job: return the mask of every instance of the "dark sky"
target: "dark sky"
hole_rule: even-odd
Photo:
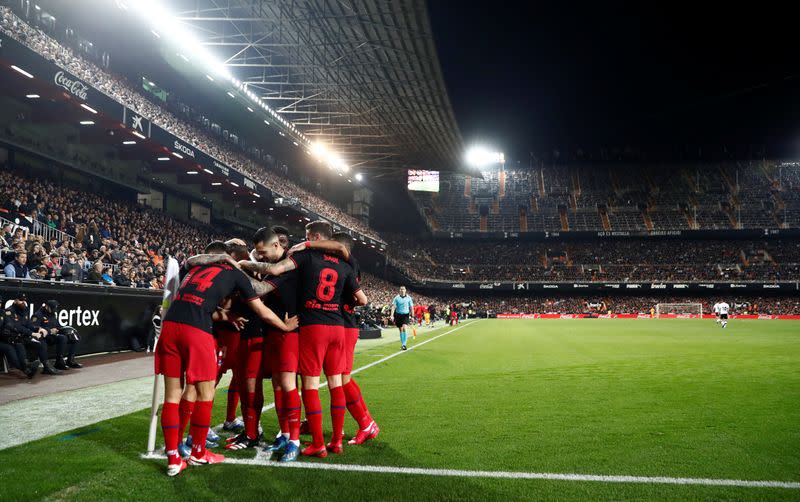
[[[671,2],[637,2],[634,7],[610,2],[452,2],[448,0],[428,0],[434,35],[449,94],[466,144],[479,140],[496,145],[512,158],[527,160],[531,151],[635,145],[654,149],[663,146],[710,144],[740,145],[762,144],[778,155],[796,154],[800,149],[800,38],[794,25],[796,18],[785,8],[767,9],[763,3],[743,3],[741,8],[726,4],[698,6]]]

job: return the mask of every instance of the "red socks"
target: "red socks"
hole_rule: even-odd
[[[367,428],[372,421],[365,409],[360,390],[355,381],[351,378],[349,382],[342,387],[345,397],[347,409],[358,424],[359,429],[364,430]]]
[[[236,411],[239,404],[239,394],[238,390],[231,390],[229,387],[227,399],[226,417],[225,421],[229,422],[233,422],[236,418]]]
[[[179,416],[179,423],[178,434],[179,440],[182,439],[185,433],[187,424],[189,423],[194,407],[194,402],[190,402],[182,398],[178,406]]]
[[[324,446],[324,438],[322,428],[322,415],[318,389],[304,389],[302,396],[303,403],[306,411],[306,417],[312,437],[312,446],[316,448],[320,448]]]
[[[257,435],[257,425],[255,404],[256,398],[256,392],[246,392],[246,400],[243,400],[242,406],[243,410],[243,416],[245,427],[245,432],[249,440],[250,439],[255,439]]]
[[[257,384],[255,395],[253,400],[250,404],[254,414],[255,418],[255,434],[252,438],[256,438],[258,434],[259,425],[264,403],[263,384],[260,380]]]
[[[179,411],[178,403],[173,403],[165,402],[162,407],[161,420],[161,425],[165,443],[165,449],[168,459],[169,464],[180,464],[181,459],[177,450],[180,438],[178,429],[179,425]]]
[[[285,434],[289,434],[289,422],[286,407],[285,409],[286,403],[284,402],[288,397],[288,392],[284,393],[281,388],[274,388],[275,407],[281,433]]]
[[[342,443],[344,421],[346,406],[345,393],[341,386],[333,388],[329,388],[331,398],[330,403],[330,407],[332,422],[332,430],[331,443],[336,444]]]
[[[289,440],[299,440],[299,434],[301,419],[301,402],[299,392],[297,388],[284,393],[284,415],[290,435]],[[283,433],[283,422],[281,428]]]
[[[201,458],[205,455],[206,449],[206,440],[210,425],[213,401],[196,401],[194,405],[194,409],[191,416],[191,423],[190,430],[192,437],[192,455],[196,458]]]

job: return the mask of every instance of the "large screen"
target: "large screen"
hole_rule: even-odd
[[[408,170],[408,190],[414,191],[439,192],[439,171],[414,170]]]

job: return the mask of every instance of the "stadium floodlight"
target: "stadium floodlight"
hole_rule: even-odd
[[[311,153],[318,157],[322,159],[326,158],[328,155],[328,148],[322,143],[316,143],[311,144]]]
[[[355,175],[355,179],[358,181],[362,181],[363,179],[363,175],[360,173],[356,173]]]
[[[504,164],[505,161],[503,152],[496,152],[482,146],[474,146],[467,150],[465,158],[467,165],[478,168],[487,166],[493,164]]]
[[[135,131],[131,131],[132,134],[140,138],[141,139],[146,139],[146,137],[142,134],[134,130]]]
[[[252,113],[253,112],[255,111],[250,107],[248,107],[250,106],[246,107],[248,111]]]
[[[186,171],[186,174],[189,175],[197,175],[198,173],[198,171],[194,170],[189,170],[191,171]]]
[[[123,145],[135,145],[136,143],[136,141],[132,140],[127,140],[122,142]]]
[[[238,188],[240,185],[232,181],[229,181],[230,184]]]
[[[202,45],[192,32],[165,7],[163,0],[137,0],[129,5],[149,26],[151,32],[156,38],[163,39],[173,45],[178,51],[178,55],[186,61],[192,59],[213,70],[210,74],[222,76],[230,80],[231,76],[226,67]]]
[[[80,106],[86,110],[94,114],[95,114],[99,113],[94,109],[82,102]]]
[[[220,186],[223,184],[220,182],[212,182],[211,185],[214,186]]]
[[[160,161],[168,161],[170,160],[169,157],[158,157],[157,160]]]
[[[95,123],[94,121],[88,120],[87,120],[80,121],[80,124],[83,125],[94,125]]]
[[[36,99],[40,98],[40,95],[36,94],[28,94],[27,93],[26,98],[32,99]]]
[[[209,75],[206,75],[206,77],[209,81],[213,82],[215,81],[213,77]]]
[[[203,172],[204,171],[209,174],[213,175],[214,173],[214,172],[206,168],[203,168]]]
[[[227,95],[232,98],[235,98],[235,96],[232,92],[228,91],[227,90]]]
[[[185,158],[182,155],[176,152],[171,152],[171,154],[177,158],[181,159]]]

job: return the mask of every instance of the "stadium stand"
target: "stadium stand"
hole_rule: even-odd
[[[9,231],[2,238],[4,265],[13,260],[13,251],[23,249],[28,252],[28,267],[35,272],[43,265],[47,267],[45,276],[36,278],[69,280],[73,282],[93,282],[90,272],[97,262],[101,264],[101,272],[107,269],[115,284],[148,288],[160,288],[163,284],[163,259],[169,253],[180,260],[200,251],[209,240],[220,237],[207,227],[179,222],[163,213],[138,205],[60,186],[42,179],[25,176],[23,172],[0,169],[0,209],[3,223]],[[72,272],[72,266],[63,266],[70,263],[78,265],[80,272]],[[75,255],[74,263],[69,259],[70,255]],[[18,227],[21,232],[12,232]],[[64,270],[70,274],[62,276]]]
[[[607,240],[588,242],[543,242],[435,240],[421,241],[394,235],[390,238],[390,257],[397,266],[413,279],[480,280],[547,281],[659,281],[796,280],[800,275],[800,242],[786,240],[712,241],[636,240]]]
[[[253,178],[277,194],[287,199],[297,200],[303,206],[331,220],[377,240],[381,240],[375,231],[323,198],[308,191],[279,173],[274,162],[269,162],[266,156],[259,152],[238,148],[236,144],[223,142],[212,135],[210,129],[204,130],[203,120],[192,123],[189,116],[181,118],[147,98],[145,94],[139,92],[123,78],[115,75],[93,63],[71,48],[63,45],[36,27],[30,26],[16,16],[8,7],[0,6],[0,30],[24,44],[61,67],[77,75],[96,89],[162,127],[192,146],[222,161]],[[178,107],[174,112],[179,113]]]
[[[800,166],[770,162],[731,162],[699,165],[642,165],[609,167],[605,165],[545,166],[528,169],[481,171],[481,176],[443,175],[440,193],[412,192],[412,197],[432,230],[462,232],[485,231],[647,231],[783,228],[797,228],[800,223]],[[481,216],[487,217],[485,226],[481,226]]]

